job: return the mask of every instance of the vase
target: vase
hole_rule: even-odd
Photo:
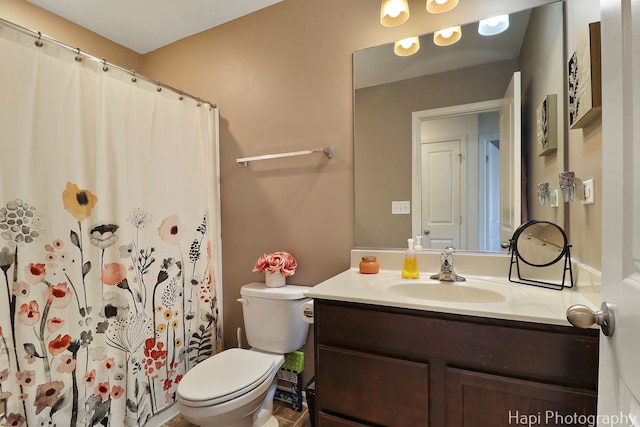
[[[266,272],[265,274],[265,278],[266,286],[269,287],[280,287],[285,286],[286,282],[286,277],[281,273],[277,271],[277,272],[272,273]]]

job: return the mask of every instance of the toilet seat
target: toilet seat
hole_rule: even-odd
[[[235,348],[232,348],[217,354],[200,363],[190,370],[190,375],[186,375],[178,385],[177,394],[182,401],[192,407],[202,407],[220,404],[246,394],[251,390],[256,388],[266,381],[270,381],[271,373],[280,367],[274,365],[282,356]]]

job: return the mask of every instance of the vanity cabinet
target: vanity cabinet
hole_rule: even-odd
[[[585,330],[569,327],[494,319],[315,299],[316,427],[374,426],[401,427],[431,426],[436,427],[490,427],[527,425],[568,425],[568,417],[596,414],[599,331],[593,329]]]

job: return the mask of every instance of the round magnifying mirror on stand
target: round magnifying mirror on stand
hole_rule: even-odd
[[[509,274],[510,281],[520,283],[557,289],[573,286],[573,278],[571,266],[568,240],[566,234],[562,228],[556,224],[548,221],[533,220],[521,225],[515,232],[511,241],[511,264]],[[537,274],[532,273],[525,275],[521,267],[520,262],[536,268],[550,267],[564,259],[564,268],[561,281],[536,279]],[[512,277],[514,263],[517,271],[517,280]],[[566,286],[565,279],[567,271],[570,276],[570,283]],[[526,269],[531,272],[536,269]],[[540,276],[547,277],[544,273]]]

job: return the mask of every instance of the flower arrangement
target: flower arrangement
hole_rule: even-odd
[[[279,272],[286,277],[293,275],[297,266],[297,261],[290,253],[283,251],[279,251],[273,253],[261,255],[255,264],[252,272],[260,272],[265,271],[270,274],[277,272]]]

